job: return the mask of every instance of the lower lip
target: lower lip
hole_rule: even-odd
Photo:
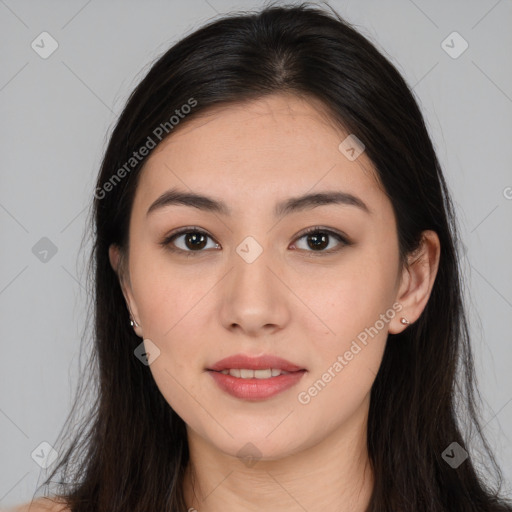
[[[306,370],[303,370],[264,379],[259,379],[253,378],[247,379],[239,378],[224,374],[220,372],[208,370],[217,384],[221,389],[234,397],[249,400],[259,400],[269,398],[278,394],[294,386],[302,377]]]

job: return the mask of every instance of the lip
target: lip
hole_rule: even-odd
[[[213,370],[217,372],[227,369],[249,369],[258,370],[271,368],[278,369],[288,372],[295,372],[305,369],[282,358],[268,354],[255,357],[242,354],[237,354],[218,361],[206,370]]]
[[[207,368],[208,372],[212,377],[221,390],[237,398],[247,400],[263,400],[274,396],[296,385],[307,370],[285,359],[272,355],[250,356],[243,354],[236,354],[216,362],[211,368]],[[265,379],[252,378],[248,379],[238,378],[220,372],[224,370],[233,368],[258,370],[267,369],[279,369],[289,373]]]
[[[299,381],[306,372],[306,370],[300,370],[290,373],[264,379],[248,378],[250,379],[239,378],[216,371],[209,370],[208,372],[212,377],[221,390],[237,398],[247,400],[261,400],[270,398],[292,387],[299,382]]]

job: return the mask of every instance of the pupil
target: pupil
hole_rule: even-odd
[[[206,238],[203,234],[199,233],[189,233],[186,237],[186,243],[189,249],[201,249],[205,246],[205,242]],[[189,245],[189,242],[191,242],[191,245]],[[195,243],[198,242],[199,240],[199,243]]]
[[[320,248],[324,248],[328,246],[327,239],[328,239],[328,235],[324,234],[313,234],[308,236],[308,243],[313,240],[314,245],[312,246],[310,245],[311,248],[319,249]]]

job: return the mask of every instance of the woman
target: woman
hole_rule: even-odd
[[[475,410],[473,367],[459,274],[456,223],[448,189],[416,101],[399,73],[370,43],[341,18],[306,4],[294,7],[268,7],[255,14],[229,16],[205,26],[174,45],[153,66],[131,96],[109,141],[94,194],[95,353],[98,400],[71,447],[62,454],[46,484],[61,470],[61,486],[52,499],[35,500],[30,510],[110,511],[323,510],[352,511],[511,511],[511,507],[475,468],[466,433],[454,411],[462,404],[477,438],[487,447]]]

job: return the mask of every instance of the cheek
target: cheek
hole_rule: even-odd
[[[380,367],[387,340],[389,324],[396,312],[374,297],[368,297],[363,293],[357,294],[357,288],[346,286],[341,292],[333,306],[323,308],[323,320],[330,328],[321,336],[309,338],[309,350],[312,355],[311,371],[303,381],[297,392],[297,402],[305,414],[322,419],[326,426],[346,421],[358,410],[366,399]],[[309,332],[314,332],[314,327],[306,325],[302,327]]]
[[[142,325],[148,327],[144,331],[145,336],[165,339],[172,336],[175,330],[180,328],[180,324],[190,322],[190,316],[197,318],[203,306],[202,301],[214,283],[214,276],[207,272],[199,272],[197,264],[192,261],[186,265],[173,264],[169,256],[159,250],[157,251],[142,251],[138,254],[134,254],[131,272],[132,278],[132,286]]]
[[[298,293],[317,315],[318,320],[326,327],[322,331],[327,337],[325,341],[341,348],[366,328],[374,325],[377,320],[390,309],[395,298],[394,284],[397,276],[391,269],[396,268],[392,255],[387,255],[373,251],[354,251],[344,259],[343,264],[317,274],[313,272],[303,273],[302,281],[297,281]]]
[[[199,380],[202,376],[206,336],[205,320],[206,291],[201,288],[196,290],[187,287],[183,279],[167,277],[156,281],[141,292],[141,319],[144,330],[144,338],[149,338],[159,349],[159,355],[149,367],[156,384],[166,401],[186,423],[193,423],[202,409],[198,407],[195,397],[199,398],[204,394]]]
[[[159,355],[149,366],[157,385],[166,399],[182,417],[187,417],[186,411],[193,408],[191,396],[198,396],[197,378],[204,369],[204,355],[211,340],[208,336],[212,313],[212,289],[220,278],[211,271],[198,272],[198,264],[182,265],[171,265],[168,258],[153,254],[145,259],[142,255],[132,258],[131,278],[133,292],[143,331],[144,338],[148,339],[158,347]]]
[[[200,357],[208,343],[206,322],[208,322],[211,298],[207,294],[212,285],[202,287],[196,278],[195,284],[191,285],[189,280],[179,277],[167,277],[156,279],[152,285],[149,281],[146,287],[140,290],[138,302],[144,337],[152,340],[160,348],[163,363],[174,372],[183,373],[192,370],[196,373],[199,369]]]
[[[338,415],[348,414],[358,406],[370,390],[380,365],[385,347],[390,323],[397,314],[394,308],[394,284],[396,276],[389,270],[396,267],[389,262],[394,258],[380,257],[376,253],[367,252],[347,259],[344,266],[339,269],[334,280],[331,272],[330,284],[317,279],[317,287],[304,287],[302,293],[307,294],[306,302],[314,305],[312,309],[319,312],[317,317],[306,315],[308,325],[302,325],[304,332],[313,333],[308,342],[315,348],[311,352],[314,356],[313,370],[301,387],[298,402],[305,406],[311,404],[310,412],[316,409],[319,415],[323,407],[329,409],[329,404],[339,403],[344,405],[336,410]]]

